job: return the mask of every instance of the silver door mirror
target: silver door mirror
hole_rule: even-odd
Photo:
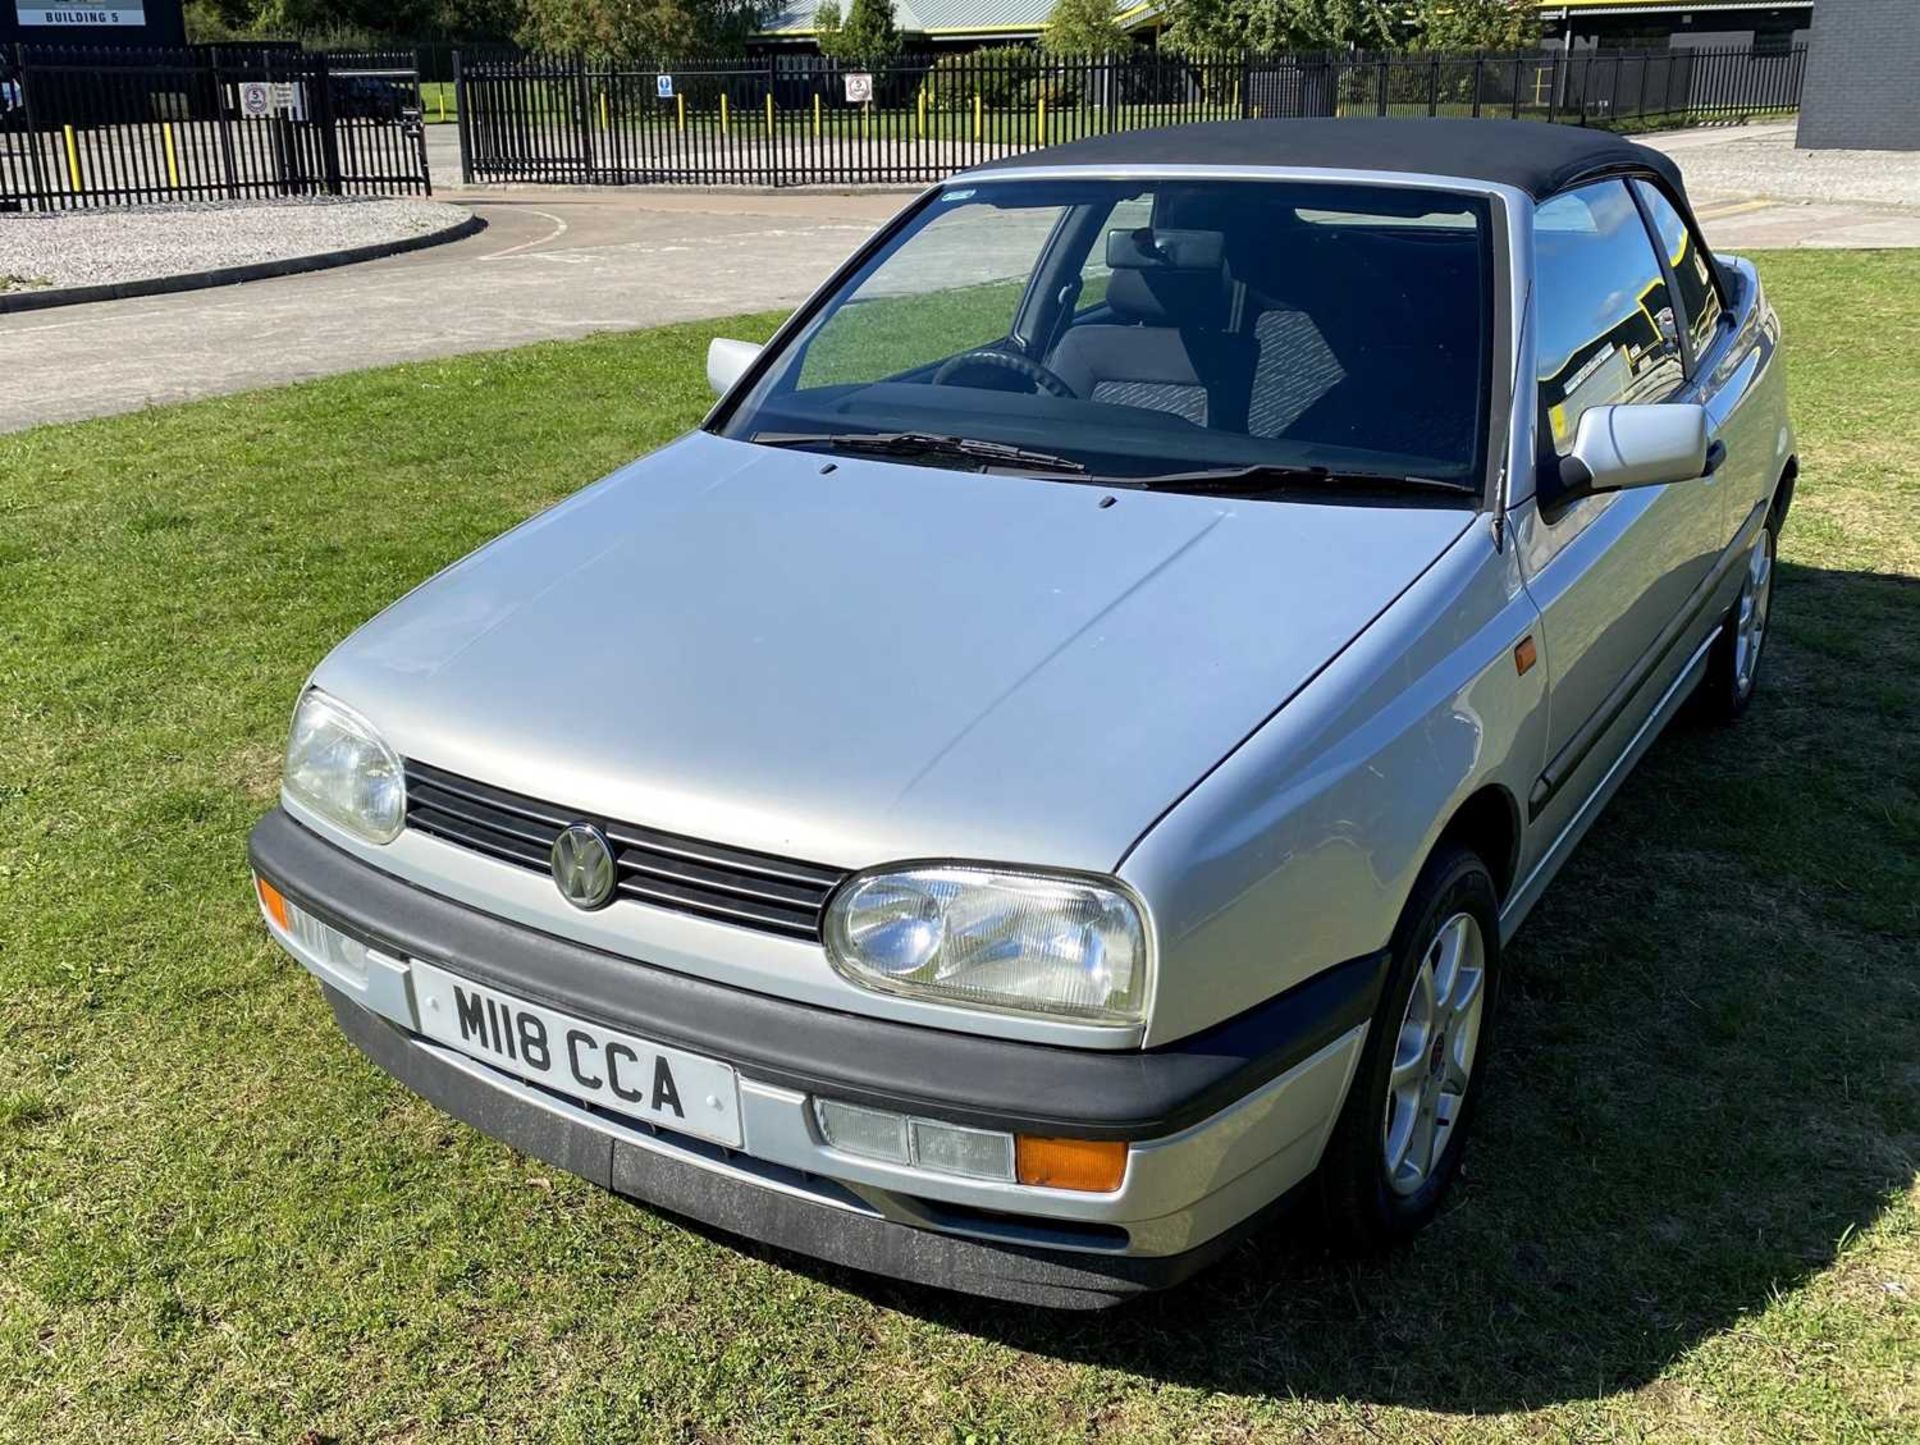
[[[707,358],[707,379],[716,396],[724,396],[753,363],[762,349],[760,345],[744,341],[716,337],[710,341]]]
[[[1549,500],[1559,505],[1586,495],[1686,481],[1709,475],[1717,461],[1718,445],[1712,442],[1707,411],[1697,403],[1610,404],[1591,407],[1581,414],[1572,452],[1560,461],[1558,483]]]

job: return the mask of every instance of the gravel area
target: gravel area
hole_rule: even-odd
[[[101,285],[271,261],[394,241],[436,232],[463,222],[469,214],[464,208],[427,200],[409,199],[331,199],[239,204],[197,204],[112,211],[0,215],[0,290]]]
[[[1771,124],[1737,128],[1715,128],[1637,138],[1670,154],[1682,167],[1690,193],[1726,193],[1802,201],[1846,201],[1873,204],[1920,206],[1920,152],[1795,149],[1793,124]]]

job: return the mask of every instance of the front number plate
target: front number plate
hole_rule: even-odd
[[[490,1065],[556,1091],[676,1131],[737,1148],[742,1144],[737,1076],[728,1065],[589,1023],[487,988],[415,960],[411,969],[420,1028],[428,1037]]]

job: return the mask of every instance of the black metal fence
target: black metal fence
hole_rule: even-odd
[[[357,194],[430,194],[416,67],[407,54],[323,55],[286,47],[218,47],[163,50],[16,47],[0,112],[0,210],[57,210],[169,202]]]
[[[643,65],[551,56],[454,56],[463,172],[468,181],[794,185],[932,181],[970,164],[1092,134],[1208,120],[1286,116],[1461,115],[1612,125],[1737,118],[1797,108],[1805,51],[1771,55],[1742,50],[1679,50],[1435,56],[1345,54],[1198,56],[1143,50],[1110,57],[1067,58],[1007,49],[906,59],[865,72],[814,55]]]

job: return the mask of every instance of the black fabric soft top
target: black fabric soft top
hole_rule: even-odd
[[[1679,170],[1665,154],[1605,132],[1543,122],[1440,118],[1314,118],[1212,122],[1125,132],[1078,141],[991,162],[967,172],[971,176],[1035,166],[1277,166],[1331,168],[1446,176],[1514,186],[1541,200],[1598,176],[1648,171],[1662,178],[1684,209],[1685,193]]]

